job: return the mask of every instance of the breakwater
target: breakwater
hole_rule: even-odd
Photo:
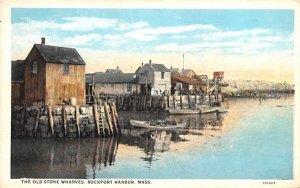
[[[101,105],[97,105],[73,106],[66,105],[50,106],[13,106],[11,112],[11,125],[12,137],[39,137],[43,138],[60,137],[80,137],[111,136],[119,135],[121,131],[118,120],[118,114],[114,102],[105,102]]]

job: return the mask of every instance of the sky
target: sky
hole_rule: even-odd
[[[46,9],[38,8],[32,9],[26,8],[13,8],[11,12],[12,30],[11,35],[12,47],[12,60],[25,59],[34,43],[40,43],[42,37],[46,37],[46,44],[50,45],[70,47],[76,48],[86,63],[86,73],[104,71],[108,68],[116,68],[117,66],[125,72],[134,72],[141,63],[147,63],[150,59],[155,63],[161,63],[168,67],[183,68],[183,53],[184,55],[184,68],[193,70],[198,74],[207,74],[211,79],[213,71],[225,71],[225,79],[263,80],[293,83],[294,35],[294,11],[277,9],[244,10],[240,9],[129,9],[66,9],[60,8]]]

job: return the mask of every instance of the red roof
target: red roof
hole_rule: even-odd
[[[172,83],[176,82],[183,83],[191,85],[206,85],[206,83],[201,81],[190,78],[186,76],[176,75],[175,75],[171,77]]]

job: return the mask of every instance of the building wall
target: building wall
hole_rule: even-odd
[[[159,92],[162,91],[160,92],[169,91],[170,93],[171,87],[171,73],[169,72],[164,72],[164,79],[161,79],[161,72],[154,72],[154,83],[153,88]]]
[[[11,86],[11,103],[14,105],[19,105],[24,103],[24,81],[12,81]]]
[[[127,90],[128,84],[129,83],[122,83],[114,84],[104,83],[106,84],[100,83],[95,83],[95,93],[99,94],[116,94],[114,95],[123,94],[128,94],[135,93],[139,94],[140,92],[140,85],[136,84],[131,84],[132,86],[132,90],[130,91]]]
[[[63,64],[46,63],[46,75],[47,79],[46,84],[46,94],[45,99],[46,97],[45,103],[55,105],[63,102],[63,99],[69,99],[75,96],[77,104],[85,104],[85,69],[85,65],[77,65],[69,64],[69,74],[63,74]]]
[[[25,72],[24,76],[25,82],[25,104],[31,105],[39,102],[43,103],[45,102],[46,92],[45,94],[46,88],[46,64],[35,48],[32,49],[32,50],[25,61]],[[32,70],[32,62],[37,60],[38,64],[38,73],[33,75]]]
[[[151,84],[153,88],[154,80],[154,70],[152,68],[151,69],[147,63],[146,65],[145,65],[142,67],[140,69],[137,73],[138,73],[138,78],[139,76],[138,83],[141,84]],[[145,73],[143,72],[148,71],[148,76],[142,76],[141,78],[140,73]]]

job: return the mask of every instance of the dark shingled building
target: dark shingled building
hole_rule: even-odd
[[[22,104],[24,103],[24,61],[22,60],[15,60],[17,61],[12,61],[11,68],[11,101],[13,105]]]
[[[76,49],[56,46],[45,45],[45,39],[42,37],[42,44],[34,44],[30,52],[24,62],[25,62],[25,103],[29,105],[40,103],[48,105],[54,105],[62,103],[64,99],[67,100],[71,98],[76,98],[77,104],[85,104],[85,62],[79,54]]]

